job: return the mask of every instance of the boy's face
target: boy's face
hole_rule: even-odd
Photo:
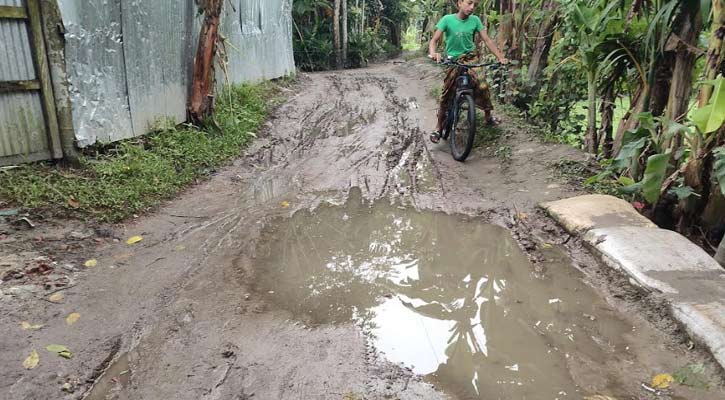
[[[468,16],[472,15],[477,6],[478,6],[479,0],[458,0],[457,4],[460,12],[461,12],[467,16]]]

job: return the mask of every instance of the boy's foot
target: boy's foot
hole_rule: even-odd
[[[501,122],[501,120],[499,118],[491,116],[486,119],[486,125],[491,126],[495,126],[500,124]]]
[[[434,143],[439,143],[441,136],[440,132],[432,132],[429,137],[431,142]]]

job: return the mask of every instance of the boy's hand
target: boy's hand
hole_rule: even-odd
[[[429,54],[428,57],[434,60],[438,63],[440,63],[442,59],[442,55],[440,53],[436,52],[436,53]]]

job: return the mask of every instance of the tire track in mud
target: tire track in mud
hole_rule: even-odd
[[[141,359],[136,366],[139,379],[150,388],[156,379],[154,372],[170,361],[175,362],[188,358],[169,355],[157,360],[143,356],[154,350],[196,343],[199,333],[192,323],[198,315],[220,314],[211,319],[229,318],[234,311],[228,308],[214,309],[212,304],[233,303],[244,290],[253,293],[254,271],[250,270],[259,231],[279,207],[273,200],[316,192],[347,192],[353,186],[361,187],[366,198],[375,199],[388,195],[393,197],[411,194],[417,190],[419,165],[431,161],[420,132],[407,118],[407,101],[395,95],[396,88],[394,80],[375,74],[315,74],[304,84],[309,90],[278,109],[266,136],[244,159],[250,165],[238,171],[242,181],[267,182],[282,182],[280,189],[267,198],[255,199],[247,195],[231,204],[217,204],[214,209],[222,212],[171,231],[159,243],[159,247],[194,243],[194,256],[188,258],[164,290],[149,299],[153,309],[165,311],[156,315],[145,314],[138,319],[134,330],[124,335],[123,351],[132,351]],[[400,395],[401,391],[426,393],[412,372],[387,363],[378,357],[366,339],[361,347],[367,356],[359,358],[365,367],[357,388],[362,392],[376,396]],[[218,281],[214,265],[220,265],[233,276],[234,281],[213,283],[215,301],[189,301],[200,296],[199,285]],[[292,363],[287,372],[270,372],[263,376],[275,382],[281,378],[283,386],[300,381],[300,373]],[[241,313],[270,313],[265,303],[253,299],[241,304]],[[214,348],[217,338],[203,336],[199,348]],[[214,362],[208,351],[202,351],[196,356],[201,364]],[[206,392],[215,395],[222,392],[222,386],[216,385]],[[136,395],[154,395],[153,389],[142,388]],[[230,262],[224,255],[247,254]],[[340,335],[334,331],[326,333],[320,332],[315,335]],[[233,368],[252,368],[242,362]],[[257,356],[263,361],[269,356]],[[245,328],[234,328],[243,332]]]
[[[421,171],[425,172],[428,191],[441,190],[440,175],[424,142],[424,135],[408,115],[411,102],[396,95],[397,86],[394,79],[374,73],[345,72],[345,73],[311,75],[300,90],[307,95],[293,100],[279,109],[277,113],[280,125],[268,128],[273,134],[268,143],[247,156],[251,163],[265,164],[268,169],[257,180],[273,179],[302,182],[305,190],[334,191],[346,191],[353,186],[361,187],[364,197],[371,200],[386,196],[405,197],[415,202],[413,196],[421,190]],[[268,154],[276,154],[274,159]]]

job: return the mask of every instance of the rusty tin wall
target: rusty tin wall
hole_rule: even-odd
[[[97,142],[106,143],[144,134],[159,124],[170,119],[178,123],[185,120],[192,64],[197,44],[200,21],[195,0],[159,0],[151,2],[136,0],[59,0],[66,31],[66,64],[70,83],[74,125],[79,146],[84,147]],[[232,82],[239,82],[280,77],[294,70],[291,30],[291,0],[226,0],[224,6],[222,33],[230,42],[229,77]],[[257,19],[260,33],[245,28],[247,19]]]
[[[31,161],[40,159],[49,158],[49,149],[40,91],[22,92],[0,93],[0,158],[16,156],[21,160]],[[27,22],[22,20],[0,20],[0,81],[23,80],[34,80],[36,76],[28,29]],[[25,6],[24,0],[0,0],[0,6]]]

